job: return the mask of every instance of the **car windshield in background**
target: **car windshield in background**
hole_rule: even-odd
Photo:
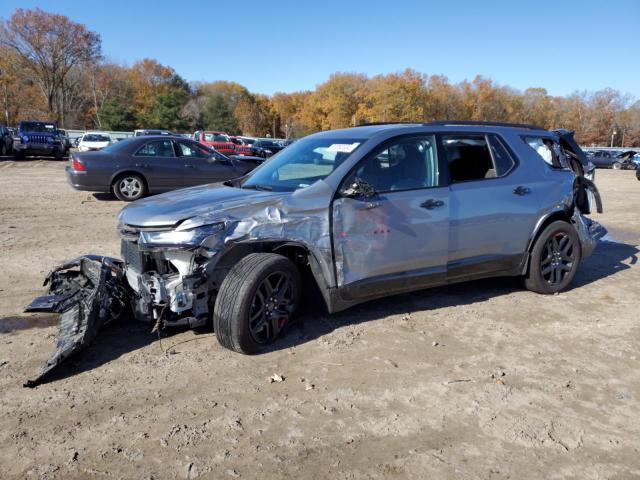
[[[54,133],[56,129],[55,125],[53,124],[41,122],[25,122],[21,124],[21,130],[31,132]]]
[[[88,134],[83,137],[83,141],[88,142],[109,142],[110,140],[109,136],[94,134]]]
[[[276,147],[278,146],[275,142],[271,141],[260,141],[256,142],[256,145],[263,148]]]
[[[262,166],[252,172],[243,183],[241,188],[249,188],[279,191],[292,191],[309,186],[317,181],[325,178],[349,157],[365,140],[360,139],[346,138],[309,138],[297,142],[279,153]]]
[[[205,141],[214,142],[229,142],[230,138],[228,136],[221,134],[205,133],[204,136]]]

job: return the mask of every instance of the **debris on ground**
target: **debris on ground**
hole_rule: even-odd
[[[23,386],[31,388],[43,383],[54,369],[71,356],[88,346],[95,338],[102,326],[121,316],[128,306],[130,295],[124,276],[124,264],[115,258],[93,255],[85,255],[62,264],[49,273],[44,282],[44,286],[49,285],[48,295],[36,298],[24,311],[29,312],[44,312],[61,313],[59,330],[56,340],[56,349],[51,358],[41,366],[39,374],[33,379],[26,382]]]
[[[268,380],[269,383],[279,383],[284,381],[285,379],[285,377],[279,374],[275,373],[269,377]]]

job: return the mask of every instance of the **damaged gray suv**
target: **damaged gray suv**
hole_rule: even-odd
[[[461,122],[370,125],[315,134],[299,140],[244,177],[229,182],[184,189],[135,202],[120,211],[118,228],[122,241],[125,279],[132,291],[135,316],[154,322],[158,328],[176,325],[200,326],[211,321],[220,344],[237,352],[254,353],[273,341],[294,318],[304,291],[318,287],[330,314],[371,299],[450,283],[497,276],[521,276],[527,289],[547,295],[568,288],[582,260],[591,254],[599,237],[607,231],[586,217],[594,203],[601,212],[600,198],[593,181],[593,167],[568,131],[550,131],[531,125]]]

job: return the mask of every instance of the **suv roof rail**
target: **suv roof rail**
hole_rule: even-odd
[[[423,122],[419,121],[396,121],[394,122],[390,121],[388,122],[372,122],[360,123],[356,125],[356,127],[367,126],[393,125],[400,124],[420,124]]]
[[[423,123],[426,126],[467,126],[465,125],[474,126],[487,126],[504,127],[523,128],[537,130],[546,130],[545,128],[537,125],[531,124],[512,123],[504,122],[476,121],[447,120],[449,121],[434,121]]]
[[[441,120],[439,121],[432,121],[426,122],[416,121],[374,122],[360,123],[355,127],[368,126],[393,125],[412,124],[420,124],[424,126],[484,126],[503,127],[522,128],[536,130],[547,130],[546,128],[532,124],[501,122],[462,120]]]

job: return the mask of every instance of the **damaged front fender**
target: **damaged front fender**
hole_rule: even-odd
[[[129,306],[131,294],[124,277],[124,264],[120,260],[104,256],[86,255],[62,264],[49,273],[43,285],[49,285],[48,295],[36,298],[24,311],[31,312],[46,312],[61,313],[59,330],[56,340],[56,349],[51,358],[42,365],[37,377],[25,383],[24,387],[34,387],[45,381],[55,368],[68,358],[81,350],[91,343],[103,325],[120,317]]]

